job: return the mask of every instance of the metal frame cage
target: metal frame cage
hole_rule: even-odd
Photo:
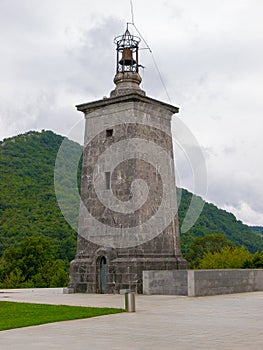
[[[139,44],[141,40],[140,38],[131,34],[127,28],[124,34],[116,37],[113,42],[117,45],[116,51],[117,49],[117,58],[116,69],[117,73],[122,72],[131,72],[138,73],[139,67],[138,60],[138,56]]]

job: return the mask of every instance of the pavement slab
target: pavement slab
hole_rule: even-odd
[[[0,334],[0,350],[40,350],[44,349],[69,350],[125,349],[130,350],[181,349],[185,350],[206,349],[242,349],[263,350],[263,292],[246,293],[201,297],[170,296],[156,295],[136,295],[136,312],[102,316],[94,318],[52,323],[43,325],[3,331]],[[124,307],[124,295],[72,294],[63,294],[63,290],[59,288],[52,289],[0,290],[0,300],[41,303],[106,307]]]

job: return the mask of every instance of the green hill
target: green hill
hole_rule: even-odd
[[[32,131],[0,142],[0,162],[1,170],[0,187],[1,191],[0,204],[0,256],[11,245],[21,241],[27,236],[35,236],[40,235],[48,237],[57,248],[57,258],[69,261],[74,258],[76,243],[76,233],[65,220],[58,206],[54,190],[54,167],[58,150],[64,138],[49,131],[36,132]],[[239,246],[245,245],[251,253],[263,249],[263,238],[254,232],[246,225],[236,219],[234,215],[218,208],[214,204],[204,203],[203,211],[196,223],[190,230],[182,234],[182,252],[188,252],[190,243],[197,237],[201,237],[207,234],[216,233],[223,233],[230,241]],[[70,165],[81,150],[81,146],[75,142],[67,140],[68,149],[65,155],[68,164],[60,175],[64,183],[70,188],[72,181],[72,169]],[[179,210],[179,222],[183,221],[193,194],[183,189]],[[76,222],[78,205],[76,197],[72,197],[73,205],[68,209],[70,218]],[[62,200],[71,195],[70,191],[63,191]],[[198,198],[199,203],[203,202],[202,198]]]
[[[192,241],[197,237],[202,237],[207,234],[224,234],[227,239],[231,241],[234,245],[241,246],[243,245],[252,253],[263,250],[263,238],[251,230],[249,226],[245,225],[232,214],[224,210],[220,209],[213,204],[205,202],[199,197],[199,201],[204,202],[204,206],[201,214],[192,228],[181,236],[182,251],[188,252]],[[194,195],[186,190],[183,190],[181,203],[179,209],[179,222],[182,222],[192,197]]]
[[[57,257],[65,260],[69,260],[73,259],[75,253],[76,237],[76,233],[67,223],[61,213],[54,192],[54,166],[58,150],[60,145],[63,140],[62,136],[57,135],[50,131],[45,131],[41,132],[31,132],[8,139],[0,143],[0,162],[1,170],[0,187],[1,191],[0,204],[0,257],[6,248],[15,243],[20,241],[27,236],[38,235],[48,236],[57,247]],[[80,147],[77,143],[71,142],[72,153]]]
[[[254,232],[258,234],[263,235],[263,227],[261,226],[250,226],[250,229]]]

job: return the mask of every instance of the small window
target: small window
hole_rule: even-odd
[[[106,132],[106,137],[112,137],[113,135],[113,129],[107,129]]]
[[[109,172],[105,172],[105,176],[106,188],[108,191],[110,188],[110,181],[111,173]]]

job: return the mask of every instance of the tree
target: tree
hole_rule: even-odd
[[[12,246],[5,251],[0,262],[0,279],[1,287],[6,288],[33,287],[60,287],[66,285],[68,281],[68,274],[66,271],[65,263],[61,260],[55,260],[55,248],[51,245],[49,238],[38,236],[36,237],[26,237],[21,243],[16,246]]]
[[[243,268],[250,268],[252,269],[263,268],[263,252],[256,252],[255,254],[251,255],[250,259],[246,260],[244,263]]]
[[[244,246],[240,247],[233,247],[227,246],[216,252],[206,252],[203,257],[199,262],[199,269],[234,269],[243,268],[245,262],[251,260],[251,255],[248,251]]]
[[[185,256],[189,264],[190,269],[191,268],[199,268],[199,263],[206,253],[219,253],[223,248],[228,247],[233,247],[233,244],[229,241],[227,240],[223,234],[210,234],[200,238],[196,238],[192,244],[190,253]]]

